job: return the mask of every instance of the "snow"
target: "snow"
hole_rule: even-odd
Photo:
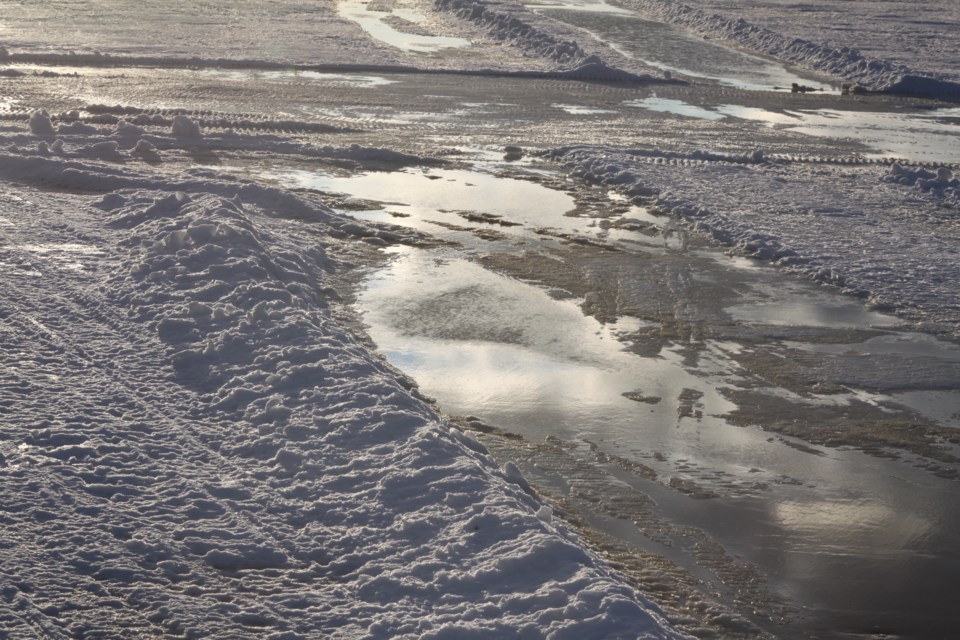
[[[54,131],[49,114],[45,111],[36,111],[30,118],[29,124],[31,132],[38,135],[49,134],[53,134]]]
[[[67,20],[61,3],[0,2],[0,58],[6,64],[86,64],[106,75],[137,64],[204,73],[211,85],[229,79],[238,103],[185,110],[146,90],[113,107],[84,92],[87,79],[77,77],[73,95],[0,96],[0,293],[0,523],[13,534],[0,542],[0,629],[14,637],[393,638],[678,638],[663,614],[583,544],[510,461],[500,467],[476,438],[451,426],[406,378],[352,332],[334,286],[365,248],[416,242],[418,232],[342,217],[301,193],[235,178],[187,158],[249,157],[382,168],[437,165],[438,127],[415,152],[381,122],[345,129],[345,117],[301,120],[287,112],[239,113],[244,84],[300,82],[307,97],[329,88],[333,70],[353,71],[337,82],[372,94],[404,73],[451,70],[464,76],[597,81],[595,104],[548,102],[552,110],[630,123],[620,104],[725,122],[737,105],[709,109],[634,93],[646,83],[669,80],[580,32],[512,2],[445,0],[407,2],[430,41],[457,47],[389,46],[340,16],[336,4],[277,0],[240,10],[234,2],[211,0],[203,22],[158,0],[77,3]],[[495,148],[524,163],[542,148],[579,177],[608,184],[636,203],[653,205],[738,251],[840,289],[938,334],[960,337],[958,181],[951,167],[785,156],[760,148],[734,153],[676,148],[568,144],[569,134],[527,139],[493,126]],[[786,11],[780,2],[623,0],[643,13],[881,91],[956,96],[954,9],[942,0],[943,20],[924,23],[925,42],[916,56],[882,48],[886,19],[857,1],[871,36],[861,43],[839,26],[819,32],[812,12]],[[947,374],[920,361],[915,376],[926,384]],[[396,32],[406,8],[377,20]],[[546,120],[533,100],[523,116]],[[563,220],[572,227],[592,223],[587,217]],[[1,78],[27,75],[10,67]]]
[[[171,132],[175,137],[184,138],[201,138],[201,133],[199,125],[187,116],[183,115],[177,115],[173,117]],[[122,132],[118,125],[118,134]]]
[[[614,66],[593,51],[601,47],[600,42],[592,41],[588,52],[574,40],[565,40],[559,24],[553,21],[546,27],[542,26],[543,18],[519,5],[507,3],[491,3],[480,0],[435,0],[435,10],[443,12],[450,12],[462,20],[472,22],[498,41],[509,43],[531,56],[548,59],[558,64],[566,77],[595,80],[642,81],[662,77],[657,74],[637,74]]]
[[[765,2],[722,0],[623,0],[624,5],[656,19],[682,26],[699,34],[728,41],[745,48],[764,53],[784,61],[837,77],[873,90],[916,95],[954,97],[960,95],[960,79],[956,75],[960,16],[956,12],[956,3],[946,0],[920,3],[930,15],[930,21],[910,22],[910,29],[904,28],[904,14],[914,14],[917,3],[892,1],[880,2],[845,2],[841,11],[833,1],[817,0],[800,5],[784,0]],[[890,51],[917,51],[913,43],[926,40],[930,49],[938,49],[944,53],[935,57],[919,53],[896,59],[886,58]],[[890,40],[910,38],[910,47],[890,48]],[[870,47],[866,54],[859,49],[865,44]],[[919,24],[925,38],[915,32]],[[890,7],[896,7],[896,13],[889,15]]]
[[[411,392],[411,384],[355,339],[332,311],[331,277],[340,267],[336,252],[345,229],[367,236],[375,232],[282,190],[190,172],[181,181],[140,169],[8,153],[0,155],[1,197],[7,220],[0,257],[4,290],[0,467],[3,523],[18,536],[4,541],[0,626],[15,637],[115,637],[125,635],[231,638],[369,637],[677,638],[652,604],[622,582],[580,543],[537,497],[512,463],[501,469],[475,439],[450,426]],[[110,140],[77,147],[88,150],[118,146]]]
[[[789,158],[766,158],[761,149],[741,157],[704,151],[686,152],[578,146],[553,150],[550,155],[581,177],[613,186],[639,203],[651,204],[746,255],[771,261],[786,270],[844,290],[869,302],[875,308],[891,310],[929,330],[960,337],[960,295],[955,284],[960,278],[956,249],[960,241],[960,230],[955,223],[958,212],[957,181],[947,167],[931,170],[865,162],[849,164],[794,162]]]
[[[955,207],[960,209],[960,179],[954,177],[953,171],[946,167],[940,167],[934,172],[921,167],[905,167],[895,162],[890,168],[889,174],[882,179],[886,182],[914,187],[922,192],[931,192],[947,201]]]
[[[800,5],[790,0],[765,0],[761,2],[738,2],[734,0],[694,0],[688,4],[700,6],[703,10],[729,16],[735,15],[785,35],[824,43],[836,49],[855,48],[865,56],[901,65],[923,75],[930,75],[955,82],[960,81],[958,35],[960,28],[960,7],[951,0],[926,0],[919,2],[908,0],[849,0],[839,3],[823,0],[807,0]]]

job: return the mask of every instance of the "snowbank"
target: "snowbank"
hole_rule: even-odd
[[[434,6],[436,10],[449,12],[480,27],[489,35],[502,42],[506,42],[530,55],[543,57],[558,63],[564,70],[555,75],[579,79],[602,81],[643,81],[652,79],[653,75],[638,75],[611,66],[599,56],[584,50],[575,40],[563,40],[554,33],[560,26],[554,22],[547,28],[538,25],[545,19],[519,5],[499,2],[491,3],[480,0],[435,0]]]
[[[9,532],[0,566],[0,626],[16,637],[318,638],[677,638],[651,604],[621,582],[553,518],[512,469],[501,470],[475,439],[449,426],[411,392],[411,384],[361,344],[331,311],[339,245],[377,232],[278,189],[217,178],[201,169],[176,182],[150,172],[83,162],[0,154],[0,175],[23,184],[2,183],[4,328],[0,438],[0,516]],[[64,246],[85,257],[80,269],[56,261]],[[51,185],[81,188],[88,194],[43,191]]]
[[[756,24],[743,17],[727,17],[699,9],[694,6],[673,0],[623,0],[623,4],[662,21],[679,25],[699,34],[723,39],[744,47],[773,56],[781,60],[834,76],[875,91],[935,97],[960,97],[960,84],[941,75],[921,73],[902,64],[864,55],[855,48],[849,46],[833,47],[821,42],[788,36]],[[735,12],[751,17],[750,7],[738,5]],[[797,7],[787,7],[783,9],[795,18]]]

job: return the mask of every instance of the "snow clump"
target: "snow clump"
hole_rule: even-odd
[[[946,167],[939,167],[934,171],[921,167],[912,168],[903,166],[895,162],[890,168],[889,173],[882,178],[884,182],[913,187],[920,191],[934,194],[939,196],[949,203],[960,204],[960,179],[956,178],[951,170]]]
[[[127,136],[142,135],[146,131],[141,127],[133,124],[121,118],[117,123],[116,134],[122,136]]]
[[[184,115],[178,115],[173,118],[171,129],[172,136],[183,138],[198,138],[202,136],[199,125],[195,121]]]
[[[50,115],[44,110],[39,110],[32,114],[29,121],[29,126],[32,133],[36,135],[49,135],[55,133]]]

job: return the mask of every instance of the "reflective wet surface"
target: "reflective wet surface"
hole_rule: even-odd
[[[583,313],[590,301],[546,286],[541,277],[524,278],[487,268],[502,254],[523,262],[533,253],[554,261],[557,272],[568,269],[580,249],[537,231],[549,227],[596,240],[600,220],[573,216],[576,197],[538,183],[537,174],[492,175],[476,171],[432,169],[338,177],[302,171],[273,172],[288,184],[378,200],[382,204],[355,216],[412,226],[459,243],[459,247],[391,249],[389,266],[370,275],[356,301],[373,340],[392,363],[412,376],[446,413],[472,416],[534,442],[562,442],[572,457],[600,465],[610,479],[654,500],[656,515],[675,525],[694,526],[719,542],[734,560],[758,567],[772,598],[785,603],[792,623],[768,628],[780,637],[833,637],[904,633],[906,637],[935,637],[951,627],[952,612],[941,597],[960,568],[952,537],[960,520],[955,483],[909,462],[867,455],[849,447],[818,447],[729,418],[787,403],[789,410],[898,417],[911,409],[944,426],[955,427],[960,404],[954,390],[909,388],[908,374],[887,373],[891,389],[880,391],[845,383],[820,396],[779,384],[776,365],[759,365],[752,359],[761,353],[789,360],[801,354],[836,359],[837,379],[856,379],[877,364],[869,358],[902,358],[929,371],[957,369],[960,347],[927,335],[904,331],[893,317],[864,309],[856,300],[784,276],[758,262],[664,242],[664,220],[637,207],[626,215],[619,197],[609,197],[609,205],[634,220],[651,224],[646,234],[635,233],[660,250],[652,252],[631,238],[615,238],[597,266],[614,270],[628,268],[619,284],[637,296],[651,295],[640,274],[656,268],[702,286],[702,302],[677,292],[688,313],[710,323],[714,313],[738,328],[728,336],[692,341],[669,336],[643,356],[634,348],[636,337],[661,331],[652,319],[624,316],[605,324]],[[664,555],[693,571],[709,571],[681,541],[667,547],[600,509],[588,517],[612,535]],[[561,476],[538,477],[532,468],[530,477],[562,493],[571,489]],[[463,217],[469,211],[503,217],[517,226]],[[624,461],[614,469],[596,452]]]
[[[735,563],[758,567],[763,587],[787,603],[791,621],[783,627],[772,623],[762,600],[753,619],[781,637],[861,637],[885,633],[914,638],[949,637],[955,615],[947,598],[960,571],[954,540],[960,517],[952,463],[913,454],[912,428],[958,429],[960,375],[956,345],[906,330],[894,319],[826,289],[790,279],[752,260],[729,257],[686,236],[673,220],[534,164],[498,165],[504,143],[528,136],[546,146],[596,140],[641,146],[706,145],[720,140],[727,122],[756,123],[740,148],[796,143],[775,134],[802,125],[804,112],[842,124],[844,109],[805,109],[766,97],[751,108],[723,103],[715,92],[701,103],[683,93],[653,102],[650,89],[498,79],[496,98],[480,81],[468,84],[459,78],[294,72],[150,70],[173,104],[200,110],[224,107],[208,87],[247,79],[241,110],[270,102],[280,113],[336,115],[339,124],[364,123],[347,137],[314,139],[312,150],[324,145],[401,146],[415,137],[424,154],[453,149],[453,157],[481,158],[492,173],[455,168],[417,168],[363,173],[285,166],[280,150],[270,157],[268,177],[287,186],[317,190],[357,219],[413,227],[447,243],[444,247],[391,249],[389,266],[370,275],[357,301],[371,336],[390,360],[409,374],[449,414],[470,415],[539,446],[549,444],[570,457],[554,470],[523,466],[531,479],[573,501],[578,495],[571,459],[596,471],[598,494],[623,501],[583,506],[582,517],[622,540],[670,558],[731,602],[752,582],[734,580],[698,555],[705,545],[685,528],[703,530]],[[113,71],[84,69],[55,107],[74,108],[81,99],[108,104],[139,104],[128,76],[111,81]],[[909,111],[940,129],[956,126],[956,109]],[[686,117],[668,118],[685,104],[712,115],[695,137]],[[855,428],[888,434],[878,441],[853,432]],[[483,138],[487,147],[467,149],[469,136]],[[226,144],[221,169],[237,161]],[[82,263],[81,251],[60,249],[73,262]],[[889,104],[861,120],[891,115]],[[947,444],[924,454],[958,453]]]
[[[855,140],[873,149],[874,153],[865,155],[869,157],[894,157],[926,162],[960,163],[960,120],[955,116],[956,109],[948,108],[929,110],[905,110],[901,113],[826,109],[814,111],[800,110],[771,111],[766,109],[738,105],[696,106],[677,99],[659,98],[655,96],[624,103],[628,106],[693,118],[716,121],[731,118],[753,121],[790,131],[823,138]]]

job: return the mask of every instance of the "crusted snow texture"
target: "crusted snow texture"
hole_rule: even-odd
[[[914,187],[921,191],[938,195],[954,206],[960,208],[960,179],[956,178],[951,170],[946,167],[939,167],[934,171],[921,167],[905,167],[895,162],[890,168],[888,175],[882,179],[886,182]]]
[[[513,468],[504,473],[481,447],[449,426],[408,391],[409,383],[354,338],[330,313],[329,275],[339,267],[327,252],[348,229],[367,236],[374,232],[280,190],[226,181],[196,170],[177,185],[142,172],[46,158],[0,155],[4,277],[0,283],[0,355],[0,519],[8,535],[0,544],[0,628],[17,638],[136,637],[237,638],[676,638],[653,606],[619,580],[546,512]],[[98,197],[70,192],[78,184]]]
[[[960,337],[960,262],[956,261],[960,237],[960,204],[956,199],[957,181],[945,166],[933,171],[871,164],[845,165],[765,160],[762,154],[735,156],[706,152],[686,153],[579,146],[556,149],[550,155],[584,178],[612,186],[640,203],[652,204],[745,254],[773,262],[782,268],[840,288],[879,307],[892,310],[929,330]]]
[[[872,90],[906,94],[946,97],[960,96],[960,84],[947,78],[943,74],[921,73],[897,62],[865,56],[855,48],[848,46],[835,47],[821,42],[788,36],[753,23],[742,17],[734,18],[707,12],[689,4],[672,0],[623,0],[624,4],[660,20],[679,25],[700,34],[720,38],[801,66],[840,78]],[[783,10],[793,13],[797,9],[788,7]]]

